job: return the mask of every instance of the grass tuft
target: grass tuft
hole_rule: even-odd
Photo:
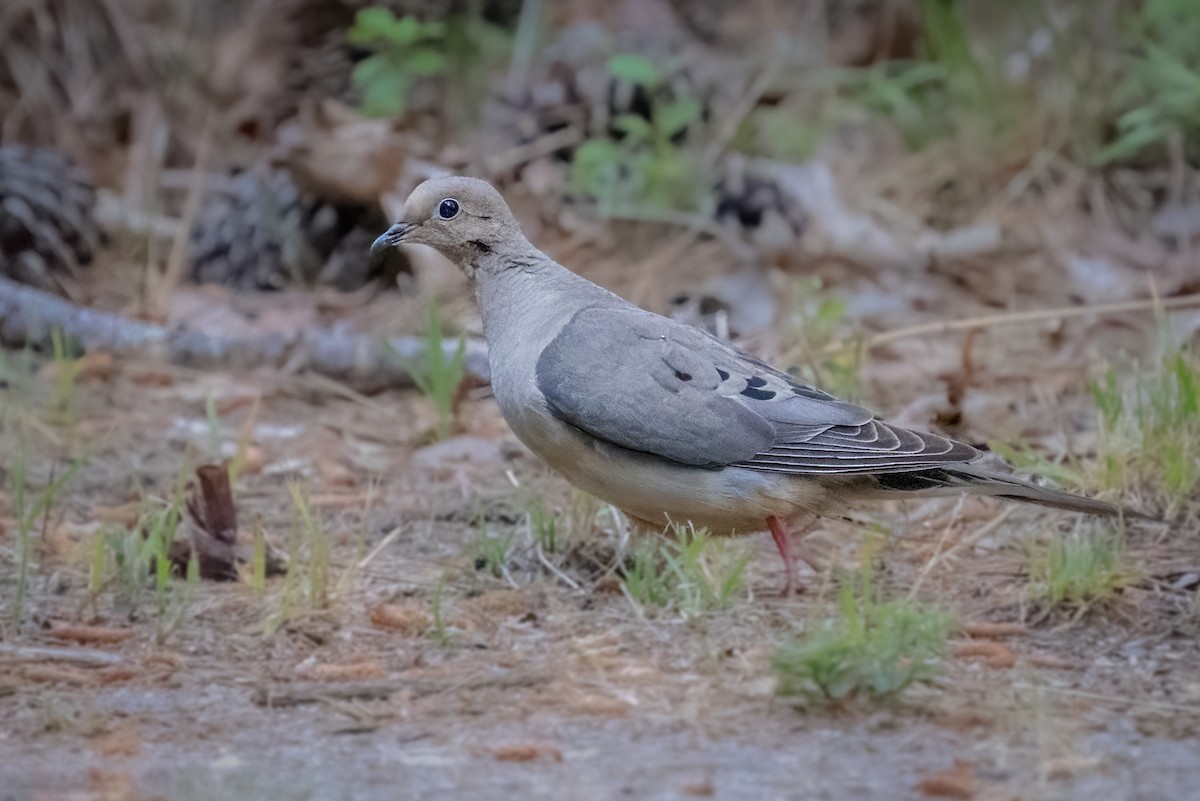
[[[622,569],[622,578],[629,596],[642,606],[674,609],[687,617],[727,609],[743,586],[745,569],[751,554],[737,542],[710,536],[706,530],[675,525],[670,539],[646,541],[634,550],[632,563]]]
[[[954,624],[954,616],[945,610],[904,599],[884,601],[873,584],[871,569],[865,566],[858,581],[843,578],[839,592],[838,616],[800,640],[783,645],[775,653],[773,667],[777,680],[776,694],[809,702],[842,702],[857,698],[881,700],[897,696],[915,683],[930,681],[937,673],[939,662]]]
[[[1055,608],[1082,608],[1110,600],[1137,577],[1127,565],[1124,538],[1119,530],[1106,526],[1065,536],[1053,535],[1034,545],[1029,552],[1029,595],[1031,600],[1044,606],[1048,611]]]
[[[1152,495],[1173,516],[1200,487],[1200,354],[1193,348],[1167,348],[1165,354],[1145,367],[1138,367],[1129,381],[1121,381],[1112,368],[1100,379],[1091,384],[1091,394],[1098,413],[1099,440],[1097,464],[1090,482],[1111,493]]]

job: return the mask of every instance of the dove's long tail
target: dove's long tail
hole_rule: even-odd
[[[884,491],[906,494],[910,493],[927,496],[966,493],[985,495],[1088,514],[1109,517],[1118,516],[1147,519],[1147,515],[1109,503],[1041,486],[1014,476],[987,470],[966,464],[915,472],[874,475]]]

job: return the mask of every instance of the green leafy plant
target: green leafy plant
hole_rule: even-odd
[[[162,644],[186,618],[199,576],[199,561],[194,553],[190,554],[181,583],[171,556],[171,549],[181,518],[185,481],[188,471],[185,466],[178,475],[172,497],[167,501],[145,498],[137,522],[129,529],[109,528],[101,530],[94,539],[89,576],[89,593],[94,601],[108,587],[113,586],[116,607],[125,615],[133,617],[139,614],[148,583],[152,580],[157,641]]]
[[[400,117],[406,112],[412,87],[419,79],[444,73],[448,65],[444,52],[447,26],[439,22],[423,22],[412,16],[397,17],[388,9],[380,7],[360,9],[347,35],[350,43],[373,50],[373,54],[356,64],[352,77],[353,83],[362,92],[362,107],[366,114],[383,117]]]
[[[814,120],[810,111],[782,106],[760,106],[755,108],[740,127],[731,144],[733,148],[739,151],[772,159],[790,162],[802,162],[807,160],[815,153],[822,131],[821,120]]]
[[[727,609],[743,585],[745,569],[751,556],[739,544],[722,538],[713,538],[703,529],[690,526],[672,526],[671,536],[665,539],[647,541],[634,550],[631,564],[622,569],[622,578],[629,596],[643,606],[672,608],[688,616]]]
[[[571,182],[575,192],[596,201],[602,213],[618,215],[638,208],[695,210],[703,205],[708,193],[706,176],[697,167],[697,159],[687,152],[685,141],[703,120],[703,104],[693,95],[670,96],[665,90],[666,74],[646,57],[633,54],[618,54],[609,59],[608,70],[613,78],[630,83],[646,94],[651,105],[648,116],[628,112],[617,115],[611,122],[613,136],[593,136],[578,147],[573,157]]]
[[[937,674],[939,660],[954,624],[954,616],[946,611],[906,599],[884,600],[874,586],[869,559],[857,579],[844,576],[839,588],[838,616],[799,640],[781,646],[774,655],[773,666],[779,695],[809,702],[841,702],[856,698],[879,700],[896,696],[915,683],[929,681]]]

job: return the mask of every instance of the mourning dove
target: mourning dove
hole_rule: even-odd
[[[808,532],[818,518],[867,500],[975,493],[1105,516],[1121,513],[1114,505],[1049,489],[977,464],[984,455],[972,446],[938,435],[891,426],[863,408],[841,401],[695,327],[643,310],[558,264],[527,241],[501,195],[485,181],[463,177],[440,177],[423,182],[408,198],[401,219],[373,243],[372,254],[400,244],[424,244],[441,252],[473,281],[488,345],[492,388],[503,417],[520,440],[575,485],[622,510],[631,518],[657,527],[686,522],[720,536],[770,530],[787,571],[786,594],[794,588],[793,540]]]

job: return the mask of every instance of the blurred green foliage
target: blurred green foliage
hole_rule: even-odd
[[[809,703],[842,702],[855,698],[864,698],[878,701],[896,696],[915,683],[931,681],[937,674],[939,661],[955,623],[954,615],[944,610],[906,599],[884,600],[874,582],[869,558],[856,576],[844,575],[840,581],[838,615],[825,625],[796,641],[781,646],[775,653],[772,664],[777,680],[777,694]]]
[[[419,80],[436,76],[446,76],[451,96],[460,102],[450,104],[461,110],[485,91],[490,72],[487,67],[500,58],[506,57],[511,47],[511,35],[506,30],[486,22],[479,13],[450,15],[443,21],[421,21],[413,16],[397,17],[385,7],[370,7],[360,10],[347,34],[349,43],[371,50],[373,54],[356,64],[352,77],[355,87],[361,92],[363,112],[376,117],[401,117],[408,109],[412,91]]]
[[[1140,158],[1152,151],[1160,151],[1173,137],[1179,137],[1193,156],[1200,154],[1200,4],[1194,0],[1149,0],[1129,22],[1129,37],[1137,47],[1116,95],[1118,106],[1123,110],[1115,121],[1116,138],[1098,154],[1101,164]]]
[[[650,104],[649,116],[629,112],[618,114],[610,121],[611,135],[592,136],[580,145],[573,158],[571,180],[574,192],[596,202],[603,214],[641,206],[657,209],[698,209],[708,195],[710,183],[686,144],[702,126],[704,110],[701,100],[692,94],[670,95],[664,90],[667,75],[659,66],[643,56],[632,54],[617,54],[608,61],[608,69],[612,78],[632,85],[646,94]]]
[[[353,74],[353,83],[362,93],[363,111],[372,116],[402,116],[407,109],[410,93],[416,80],[423,77],[441,74],[446,70],[446,59],[443,53],[447,27],[439,22],[422,22],[411,16],[396,18],[390,10],[378,6],[359,10],[354,26],[349,29],[347,36],[351,43],[373,50],[374,54],[356,64]]]

